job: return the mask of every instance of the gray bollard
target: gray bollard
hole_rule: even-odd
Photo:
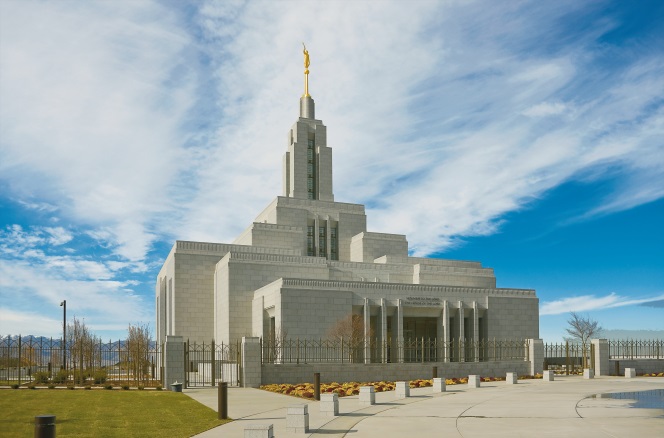
[[[35,425],[34,432],[34,438],[56,438],[56,416],[48,414],[49,415],[43,415],[35,416],[34,425]]]
[[[543,372],[543,381],[550,382],[554,381],[554,371],[552,370],[546,370],[544,371]]]
[[[468,378],[468,387],[471,388],[479,388],[480,386],[480,376],[478,375],[469,375]]]
[[[289,432],[300,433],[309,433],[309,423],[308,404],[297,404],[295,405],[291,405],[287,407],[287,423],[286,427]]]
[[[506,375],[506,383],[509,384],[517,384],[518,375],[514,372],[507,372]]]
[[[446,383],[445,378],[434,378],[433,381],[433,387],[432,389],[434,393],[445,392],[446,390]]]
[[[410,389],[409,382],[403,381],[397,381],[395,387],[395,396],[397,399],[410,397]]]
[[[583,378],[586,379],[593,379],[594,377],[594,370],[592,369],[584,369],[583,374]]]
[[[218,391],[218,419],[228,419],[228,386],[227,382],[219,382]]]
[[[273,429],[273,424],[248,424],[244,429],[244,438],[274,438]]]
[[[359,405],[363,406],[375,405],[375,390],[374,386],[364,386],[360,388],[359,401]]]
[[[636,369],[634,368],[625,368],[625,378],[635,378],[636,376]]]
[[[327,393],[321,395],[320,407],[320,411],[322,415],[329,416],[339,416],[339,408],[338,393]]]

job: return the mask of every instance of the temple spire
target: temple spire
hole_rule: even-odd
[[[304,68],[304,93],[300,100],[300,117],[310,119],[315,119],[315,113],[314,102],[309,93],[308,88],[308,80],[310,61],[309,53],[307,49],[305,44],[303,42]]]
[[[304,87],[304,92],[303,97],[310,97],[310,95],[308,91],[308,79],[309,71],[308,69],[310,65],[310,59],[308,50],[306,49],[306,45],[303,43],[304,65],[304,80],[305,78]]]

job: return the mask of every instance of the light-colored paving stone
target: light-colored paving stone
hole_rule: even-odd
[[[562,436],[605,437],[633,437],[646,438],[664,436],[664,409],[630,409],[627,401],[602,398],[588,398],[594,394],[655,389],[664,389],[664,378],[642,378],[632,379],[601,377],[589,380],[578,377],[556,376],[554,383],[535,380],[519,381],[519,385],[506,385],[502,382],[485,383],[479,388],[467,389],[465,385],[448,386],[448,392],[431,394],[431,388],[411,389],[411,398],[395,399],[394,392],[376,393],[376,405],[363,407],[358,404],[358,396],[339,398],[339,417],[322,416],[317,402],[250,389],[230,388],[229,393],[229,414],[235,421],[201,434],[199,438],[230,437],[243,437],[244,425],[259,423],[274,424],[275,437],[294,435],[286,431],[286,407],[295,403],[309,403],[310,433],[297,436],[366,437],[491,437],[558,437]],[[184,390],[189,396],[216,410],[216,391],[212,389]]]

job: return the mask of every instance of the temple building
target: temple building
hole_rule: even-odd
[[[192,342],[229,342],[244,337],[264,337],[279,335],[300,339],[324,338],[335,324],[353,314],[364,324],[365,329],[382,342],[396,342],[407,338],[466,339],[514,339],[539,338],[538,300],[534,290],[497,288],[493,270],[482,266],[479,262],[410,257],[406,236],[368,231],[364,205],[335,201],[333,189],[332,150],[327,141],[327,127],[316,117],[314,102],[308,91],[309,58],[305,48],[305,93],[300,99],[299,116],[287,134],[287,143],[282,165],[283,190],[232,243],[176,241],[159,272],[156,283],[156,332],[158,341],[162,343],[167,335],[182,336]]]

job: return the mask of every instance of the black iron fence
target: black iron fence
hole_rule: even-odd
[[[664,340],[609,340],[609,355],[610,359],[664,359]]]
[[[261,340],[262,363],[296,363],[382,363],[401,362],[408,363],[441,362],[480,362],[510,360],[528,360],[528,340],[474,340],[462,339],[447,341],[435,338],[388,339],[383,341],[376,338],[365,340],[361,338],[351,339],[342,338],[324,339],[284,339]]]
[[[212,341],[209,343],[192,343],[188,341],[185,345],[185,387],[215,386],[219,382],[224,381],[230,385],[237,386],[241,386],[241,365],[242,361],[241,354],[241,343],[238,341],[227,344],[223,343],[216,343]]]
[[[568,375],[582,373],[584,368],[594,368],[594,360],[593,347],[591,343],[583,344],[566,341],[561,343],[544,343],[544,370],[551,370]]]
[[[60,339],[14,336],[0,337],[0,384],[18,384],[31,383],[43,385],[102,385],[157,386],[162,385],[163,348],[153,342],[129,343],[125,341],[93,342],[64,342]]]

